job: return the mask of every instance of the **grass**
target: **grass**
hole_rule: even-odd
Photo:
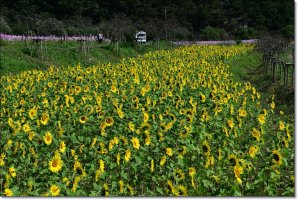
[[[234,80],[244,83],[247,82],[251,82],[264,99],[263,103],[271,103],[271,99],[273,94],[275,96],[276,112],[284,111],[285,115],[285,119],[290,123],[294,123],[294,111],[295,109],[294,104],[294,90],[291,88],[285,88],[280,81],[274,82],[273,83],[272,78],[269,74],[266,74],[265,68],[262,63],[262,54],[256,51],[252,51],[252,52],[242,55],[236,58],[231,60],[229,64],[230,66],[230,70],[233,74]],[[287,54],[287,52],[284,53]]]
[[[279,60],[287,63],[293,63],[293,59],[292,50],[293,50],[292,48],[288,48],[287,50],[279,54]]]
[[[138,45],[130,43],[123,43],[119,44],[119,51],[117,52],[112,49],[110,45],[106,43],[100,44],[94,41],[88,44],[90,50],[85,53],[82,46],[76,41],[59,42],[51,41],[46,42],[46,47],[41,52],[40,48],[31,42],[26,43],[23,41],[12,41],[14,42],[1,41],[0,62],[0,75],[14,74],[31,69],[45,69],[51,65],[58,66],[76,66],[79,62],[84,67],[95,65],[99,63],[115,63],[119,62],[124,58],[133,57],[152,51],[160,49],[170,49],[174,48],[164,41],[160,41],[159,47],[150,42],[146,45]]]

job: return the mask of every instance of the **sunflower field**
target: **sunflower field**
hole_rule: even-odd
[[[262,97],[252,84],[233,81],[232,75],[229,71],[228,60],[253,50],[254,46],[242,44],[230,46],[189,46],[169,51],[150,52],[142,56],[124,60],[117,65],[103,64],[91,67],[51,67],[45,71],[32,70],[23,72],[16,76],[1,76],[1,118],[0,125],[1,137],[0,172],[1,196],[281,196],[294,196],[294,125],[286,123],[283,119],[283,113],[275,110],[274,95],[271,103],[264,106]]]

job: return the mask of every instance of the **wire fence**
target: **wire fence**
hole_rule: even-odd
[[[270,75],[272,78],[273,82],[275,82],[279,81],[283,84],[285,88],[289,88],[294,89],[295,83],[295,66],[294,59],[295,49],[295,45],[291,42],[280,39],[274,38],[266,38],[262,40],[261,39],[258,45],[258,49],[263,53],[262,61],[265,68],[266,74]],[[284,60],[280,58],[280,54],[286,52],[288,52],[288,56],[292,57],[291,61],[284,61]]]

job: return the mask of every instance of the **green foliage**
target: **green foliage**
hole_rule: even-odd
[[[243,26],[239,27],[233,31],[233,36],[234,34],[235,38],[239,40],[239,39],[242,40],[254,38],[256,37],[256,31],[255,29],[251,27],[250,27]]]
[[[5,40],[1,39],[0,39],[0,47],[7,45],[7,42]]]
[[[225,30],[221,28],[215,28],[208,26],[206,27],[202,30],[202,31],[200,35],[200,39],[203,40],[223,40],[227,38],[227,34]]]
[[[113,19],[115,15],[123,14],[127,16],[124,21],[131,20],[137,30],[146,29],[149,37],[158,37],[165,39],[166,35],[166,26],[168,31],[168,37],[178,39],[182,38],[192,37],[192,34],[198,34],[202,27],[209,25],[215,27],[223,27],[226,31],[231,31],[243,24],[256,28],[259,32],[259,28],[271,31],[279,32],[284,27],[289,24],[294,24],[294,1],[274,1],[244,0],[222,1],[218,0],[208,1],[197,1],[193,0],[177,1],[170,0],[168,1],[143,0],[129,1],[105,0],[100,1],[90,0],[75,0],[71,1],[65,0],[54,1],[50,0],[36,1],[26,1],[11,0],[9,1],[1,1],[1,15],[6,18],[13,34],[24,34],[31,30],[35,34],[46,31],[44,29],[57,32],[56,26],[64,25],[60,29],[70,35],[81,34],[90,34],[99,31],[99,25],[103,22]],[[167,17],[167,27],[165,24],[165,17]],[[51,23],[57,20],[60,23]]]
[[[294,29],[294,25],[288,25],[284,27],[281,31],[281,33],[282,33],[284,37],[291,39],[294,39],[294,31],[295,33]]]
[[[270,101],[272,94],[276,96],[276,111],[282,110],[284,111],[286,120],[293,123],[294,119],[294,113],[292,112],[294,109],[294,95],[293,91],[288,91],[284,90],[283,85],[277,82],[274,85],[271,81],[271,77],[268,78],[269,75],[267,75],[262,66],[262,60],[261,53],[254,51],[244,55],[242,55],[235,59],[230,60],[229,64],[230,66],[230,70],[233,74],[233,78],[237,81],[248,81],[254,84],[256,88],[260,91],[266,101]],[[290,52],[285,52],[288,56]]]
[[[0,17],[0,33],[4,33],[8,34],[12,33],[12,32],[11,28],[3,17]]]
[[[13,42],[9,41],[0,40],[1,51],[0,52],[0,74],[12,74],[19,73],[25,70],[36,69],[45,69],[51,65],[68,67],[66,66],[75,66],[79,63],[85,66],[91,66],[100,63],[116,63],[127,57],[133,57],[152,51],[160,49],[169,49],[173,48],[164,41],[160,41],[158,48],[155,44],[148,43],[147,45],[138,45],[131,43],[119,43],[119,53],[116,54],[107,43],[99,44],[96,41],[89,43],[90,50],[86,54],[80,49],[76,41],[58,42],[47,42],[47,53],[43,52],[43,57],[41,57],[41,53],[29,40],[27,43],[18,41]]]

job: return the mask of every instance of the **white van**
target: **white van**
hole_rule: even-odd
[[[140,32],[136,32],[135,37],[136,41],[141,44],[146,44],[146,32],[142,31],[138,31]]]

